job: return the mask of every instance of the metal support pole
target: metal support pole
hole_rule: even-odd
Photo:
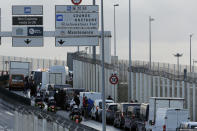
[[[93,57],[93,59],[96,60],[96,46],[93,46],[92,50],[93,52],[92,51]],[[96,5],[96,0],[93,0],[93,5]]]
[[[193,35],[194,34],[190,34],[190,73],[191,71],[191,39]]]
[[[102,110],[103,108],[102,113],[102,131],[106,131],[106,116],[105,112],[106,114],[105,105],[105,77],[104,62],[105,62],[104,59],[104,13],[103,4],[103,0],[101,0],[101,34],[102,50]]]
[[[131,0],[129,0],[129,67],[130,69],[132,65],[131,56]],[[129,72],[129,76],[128,91],[128,101],[131,101],[131,93],[132,95],[131,88],[131,69]],[[137,91],[137,88],[136,89]]]

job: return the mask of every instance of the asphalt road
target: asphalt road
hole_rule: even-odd
[[[84,120],[81,122],[81,124],[94,128],[98,130],[102,130],[102,123],[98,122],[94,120],[89,119],[87,120],[82,119]],[[122,129],[119,129],[112,126],[114,125],[106,125],[106,130],[109,131],[122,131]],[[66,118],[69,118],[69,112],[65,111],[57,111],[57,115],[58,114]],[[28,95],[23,93],[23,91],[11,91],[13,92],[24,97],[28,97]],[[42,125],[38,126],[41,127],[41,126]]]
[[[2,104],[3,101],[0,99],[0,131],[13,131],[14,127],[14,112],[9,108]]]

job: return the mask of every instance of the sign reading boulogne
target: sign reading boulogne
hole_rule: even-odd
[[[18,16],[20,17],[16,16],[13,16],[12,20],[12,24],[15,25],[43,25],[43,17],[41,16],[31,16],[33,17],[27,16]]]

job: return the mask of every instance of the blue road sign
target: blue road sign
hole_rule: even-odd
[[[63,21],[63,14],[59,14],[57,15],[56,16],[56,21]]]
[[[24,7],[24,14],[31,14],[31,7]]]

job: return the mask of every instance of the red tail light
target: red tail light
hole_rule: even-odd
[[[166,131],[166,125],[163,125],[163,131]]]
[[[136,118],[135,117],[135,115],[132,115],[132,119]]]

